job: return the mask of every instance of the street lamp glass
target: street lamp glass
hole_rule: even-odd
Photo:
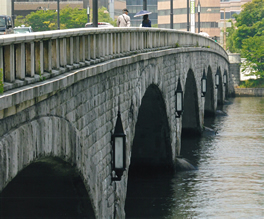
[[[124,164],[123,159],[123,138],[121,137],[115,137],[115,150],[114,148],[115,154],[115,163],[114,165],[116,169],[122,169],[124,168],[123,165]]]
[[[215,75],[215,84],[218,89],[219,83],[219,74],[218,71]]]
[[[203,73],[203,75],[201,81],[201,88],[202,96],[204,97],[207,91],[207,78],[205,74],[205,70]]]

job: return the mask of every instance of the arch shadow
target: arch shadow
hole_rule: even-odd
[[[161,93],[159,89],[155,84],[151,84],[147,89],[142,99],[142,102],[140,107],[136,125],[135,128],[135,134],[133,142],[131,160],[129,172],[137,171],[145,169],[158,171],[156,169],[170,168],[172,165],[172,153],[170,135],[170,129],[168,123],[168,119],[165,104]]]
[[[200,127],[199,109],[198,100],[198,95],[196,83],[193,71],[189,70],[187,75],[184,92],[184,111],[182,117],[182,136],[196,135],[200,135],[202,131]]]
[[[20,172],[17,175],[5,188],[0,195],[0,214],[1,218],[95,218],[94,213],[90,199],[82,179],[78,173],[75,167],[59,158],[51,157],[46,157],[33,162]]]
[[[170,136],[170,132],[165,104],[161,93],[157,85],[151,84],[146,90],[141,103],[135,128],[135,134],[133,142],[130,167],[129,167],[127,191],[125,206],[126,218],[142,218],[157,217],[162,218],[167,214],[161,210],[163,202],[163,197],[164,193],[171,194],[170,185],[173,167],[171,143]],[[155,206],[153,206],[153,200],[155,200]],[[160,186],[165,184],[168,186]]]
[[[213,117],[215,115],[214,98],[214,90],[215,90],[214,86],[213,77],[214,77],[212,73],[211,67],[209,65],[207,73],[207,91],[205,95],[204,112],[204,117]]]
[[[221,71],[220,67],[219,66],[217,70],[219,74],[219,84],[217,92],[217,108],[221,107],[222,106],[224,102],[223,93],[223,83]]]
[[[71,165],[76,165],[79,154],[77,149],[80,143],[78,132],[74,126],[68,121],[63,118],[55,116],[42,116],[21,125],[10,131],[0,138],[0,191],[1,189],[0,198],[2,203],[0,205],[0,216],[4,215],[14,218],[23,217],[20,215],[25,215],[24,218],[37,218],[41,217],[48,218],[55,217],[48,213],[54,212],[60,219],[61,212],[57,212],[54,208],[55,203],[52,204],[45,203],[45,199],[50,200],[51,196],[55,200],[63,196],[66,200],[59,205],[68,205],[67,195],[74,194],[78,189],[72,185],[76,182],[83,185],[83,181],[77,175],[77,169]],[[88,210],[92,208],[91,202],[88,196],[84,195],[87,202],[83,204]],[[87,212],[81,210],[81,205],[76,206],[77,211],[72,211],[77,213],[73,218],[79,218],[78,213],[84,214]],[[64,180],[71,182],[72,186],[71,188],[64,189],[64,194],[61,190],[64,185]],[[95,219],[93,210],[88,212],[91,217]],[[43,200],[37,205],[35,205],[35,199]],[[12,197],[11,199],[13,203],[9,203],[8,197]],[[87,191],[82,186],[80,191]],[[24,206],[28,201],[31,201],[28,206]],[[12,209],[16,209],[15,204],[17,207],[18,211],[12,211]],[[76,199],[81,198],[84,196],[76,196]],[[58,206],[58,209],[65,209],[61,206]],[[58,190],[62,193],[57,194]],[[67,214],[72,215],[66,210]],[[27,208],[31,206],[35,206],[32,208]],[[48,216],[44,216],[47,212]],[[29,198],[27,194],[31,195]],[[32,195],[33,199],[30,198]],[[18,214],[15,216],[11,215]]]

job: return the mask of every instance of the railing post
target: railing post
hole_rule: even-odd
[[[110,35],[111,34],[107,33],[105,34],[106,40],[106,48],[105,55],[107,58],[108,60],[109,58],[110,44],[110,39],[109,41]]]
[[[15,67],[14,69],[15,64],[14,55],[15,57],[14,44],[10,44],[10,45],[5,46],[5,51],[4,49],[5,57],[6,57],[4,66],[5,70],[5,80],[8,82],[13,82],[15,79]]]
[[[52,69],[52,45],[51,40],[47,40],[43,42],[44,44],[44,71],[51,73]]]
[[[58,37],[55,41],[56,45],[56,50],[55,54],[56,58],[55,61],[56,59],[56,68],[59,69],[60,69],[60,49],[59,40]]]
[[[71,35],[70,40],[70,52],[69,50],[70,54],[70,65],[73,65],[74,61],[74,39]]]
[[[85,46],[86,44],[85,40],[85,36],[82,36],[82,44],[81,48],[82,50],[82,54],[81,61],[85,62],[86,56],[85,57],[86,46]]]
[[[119,55],[120,55],[121,49],[121,44],[120,33],[117,33],[117,43],[116,48],[117,46],[117,52],[115,52]]]
[[[91,35],[87,35],[86,40],[87,38],[87,44],[85,45],[87,45],[86,49],[87,53],[87,60],[90,61],[91,57],[91,45],[90,41],[91,39]]]
[[[44,51],[43,46],[43,42],[41,39],[40,44],[40,52],[39,50],[40,54],[40,62],[39,60],[40,64],[40,73],[43,74],[44,72]]]
[[[19,79],[23,79],[21,80],[25,79],[25,43],[22,42],[22,43],[16,45],[16,77]]]
[[[80,37],[78,36],[75,37],[76,43],[75,51],[76,50],[77,50],[76,53],[76,62],[79,63],[80,61],[80,51],[79,53],[80,47]]]
[[[114,46],[113,39],[114,33],[110,33],[109,36],[109,42],[110,46],[109,48],[110,52],[109,50],[110,59],[112,57],[114,52],[113,48]]]
[[[61,38],[59,39],[60,45],[60,66],[61,66],[65,67],[67,64],[67,57],[66,53],[67,55],[66,46],[66,38],[64,37],[65,38]]]
[[[95,60],[96,58],[96,35],[94,34],[92,35],[91,36],[91,59]]]
[[[95,36],[96,48],[96,52],[95,50],[96,54],[96,59],[100,59],[100,55],[102,51],[101,50],[101,45],[102,47],[100,40],[100,38],[101,34],[96,34]]]

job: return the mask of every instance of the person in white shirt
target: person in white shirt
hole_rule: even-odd
[[[128,15],[129,11],[125,8],[124,10],[123,8],[123,14],[118,17],[117,20],[117,26],[120,27],[130,27],[130,17]]]

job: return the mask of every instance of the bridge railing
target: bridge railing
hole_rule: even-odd
[[[223,48],[212,40],[201,35],[188,32],[167,29],[149,28],[111,28],[107,29],[101,28],[81,28],[79,29],[72,29],[51,31],[39,32],[27,34],[16,34],[0,36],[0,70],[3,74],[4,91],[10,90],[19,87],[53,77],[71,70],[94,64],[115,58],[127,56],[145,52],[180,47],[203,47],[212,49],[220,53],[228,59],[227,55]]]

